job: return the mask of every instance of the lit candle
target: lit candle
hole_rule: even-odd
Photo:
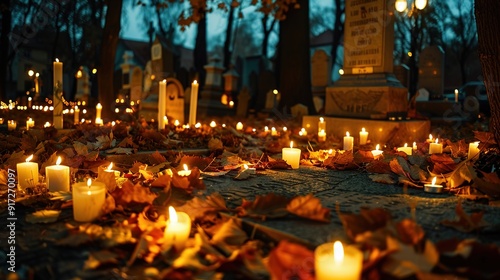
[[[99,119],[101,119],[102,107],[102,106],[99,102],[96,106],[96,120]]]
[[[359,132],[360,140],[360,145],[366,145],[368,138],[368,132],[364,129],[366,128],[361,128],[363,129]]]
[[[164,119],[163,119],[166,114],[166,105],[167,99],[166,80],[164,80],[159,82],[159,86],[158,107],[158,130],[164,129],[165,125],[164,124]]]
[[[94,182],[89,178],[87,182],[83,182],[74,184],[72,189],[73,199],[73,208],[74,220],[80,222],[90,222],[98,218],[101,214],[103,206],[105,202],[106,188],[104,184],[99,182]]]
[[[361,279],[362,266],[363,262],[363,255],[361,251],[354,247],[348,246],[344,249],[340,241],[336,241],[335,243],[326,243],[317,247],[314,253],[315,275],[317,280],[328,280],[332,279],[353,280]]]
[[[103,120],[100,118],[96,118],[95,123],[97,126],[102,126],[103,124]]]
[[[437,177],[434,177],[431,184],[425,184],[424,186],[424,190],[425,192],[436,193],[441,193],[443,190],[443,186],[441,185],[437,185],[436,182]]]
[[[215,121],[211,121],[210,126],[211,128],[215,128],[216,126],[216,122]]]
[[[433,138],[432,134],[429,134],[429,138],[425,141],[428,143],[432,143],[433,142]]]
[[[278,136],[278,133],[275,127],[272,127],[271,130],[271,136]]]
[[[183,164],[183,166],[184,170],[181,170],[177,172],[179,176],[189,176],[191,174],[191,170],[189,170],[187,164]]]
[[[8,130],[11,131],[16,129],[17,125],[16,121],[12,120],[9,120],[8,123]]]
[[[240,122],[238,122],[236,126],[236,129],[239,131],[243,130],[243,124]]]
[[[169,206],[168,210],[169,214],[169,218],[166,222],[166,227],[164,233],[164,244],[168,247],[174,247],[177,251],[181,251],[184,247],[186,242],[189,237],[191,228],[191,220],[187,213],[181,212],[176,212],[172,206]]]
[[[79,116],[80,110],[78,106],[75,106],[74,113],[74,124],[78,124],[79,122]]]
[[[50,192],[65,191],[69,191],[70,178],[69,176],[70,170],[68,166],[61,165],[61,157],[59,156],[56,162],[56,165],[48,166],[45,169],[47,185]]]
[[[292,168],[293,169],[297,169],[299,168],[300,160],[301,150],[297,148],[293,148],[293,141],[291,141],[290,144],[290,148],[283,148],[282,151],[282,159],[288,163]]]
[[[50,122],[47,121],[44,125],[44,128],[47,128],[51,126]]]
[[[53,89],[54,87],[53,94],[53,118],[54,128],[59,129],[63,129],[63,112],[62,114],[63,108],[63,63],[56,58],[56,60],[53,64]]]
[[[413,147],[412,147],[415,152],[418,148],[417,145],[417,143],[415,142],[413,142]]]
[[[34,127],[34,120],[31,118],[29,118],[26,122],[26,128],[28,131],[30,127]]]
[[[378,143],[376,146],[376,149],[371,151],[372,154],[375,159],[379,158],[383,153],[384,152],[378,149],[380,149],[380,145]]]
[[[322,130],[318,132],[318,141],[321,142],[325,142],[326,140],[326,134],[325,130],[322,129]]]
[[[243,165],[245,171],[249,173],[250,174],[255,174],[256,172],[256,168],[251,168],[246,164]]]
[[[353,150],[353,138],[354,137],[350,136],[349,132],[346,132],[346,136],[343,137],[343,149],[346,151]]]
[[[120,172],[111,168],[113,168],[113,164],[112,162],[107,166],[99,166],[98,170],[98,174],[97,181],[101,182],[105,184],[107,190],[113,191],[115,189],[116,185],[116,178],[120,176]]]
[[[199,85],[195,79],[192,84],[191,90],[190,103],[189,120],[189,124],[195,124],[196,122],[197,111],[198,91]]]
[[[429,150],[429,154],[442,153],[443,146],[441,145],[443,144],[438,143],[438,139],[437,137],[434,143],[430,143]]]
[[[305,128],[301,128],[300,132],[299,133],[300,136],[307,136],[307,132]]]
[[[458,103],[458,96],[459,92],[458,89],[456,89],[454,90],[455,98],[455,103]]]
[[[468,155],[467,159],[468,157],[469,160],[474,158],[478,155],[480,151],[478,147],[479,143],[479,141],[475,142],[469,143]]]
[[[38,182],[38,163],[34,162],[30,162],[34,156],[32,155],[27,158],[26,157],[26,162],[20,163],[17,164],[18,182],[21,190],[24,190],[29,187],[34,187]]]
[[[174,123],[174,124],[176,127],[180,126],[180,124],[179,120],[175,120]]]
[[[327,131],[326,130],[326,123],[323,117],[321,117],[319,118],[318,127],[318,133],[322,131],[321,130]]]
[[[413,151],[412,147],[408,147],[407,143],[405,143],[403,147],[398,147],[397,149],[398,151],[406,153],[408,155],[412,155],[412,149]],[[414,143],[415,145],[417,144],[415,143]]]

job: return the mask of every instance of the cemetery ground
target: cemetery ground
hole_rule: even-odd
[[[207,123],[198,128],[183,128],[171,124],[160,133],[153,123],[132,120],[100,127],[85,125],[60,131],[39,125],[31,130],[2,131],[1,208],[1,278],[24,279],[315,279],[314,250],[320,244],[340,240],[363,251],[363,279],[440,279],[445,276],[460,279],[494,279],[500,276],[498,265],[500,258],[500,210],[498,201],[500,183],[495,166],[498,161],[498,145],[486,130],[487,124],[484,120],[461,124],[459,128],[440,123],[431,128],[443,144],[443,154],[429,155],[429,142],[419,138],[411,156],[395,150],[399,143],[385,143],[382,157],[373,158],[374,143],[355,145],[353,152],[343,152],[342,138],[331,136],[319,143],[315,134],[299,136],[301,125],[299,119],[276,120],[264,118],[246,118],[243,130],[236,130],[236,118],[216,118],[213,127]],[[72,183],[85,181],[88,177],[107,184],[107,197],[100,217],[90,222],[74,221],[73,201],[70,192],[47,192],[44,167],[55,164],[57,156],[62,156],[64,165],[70,166]],[[179,248],[165,237],[168,205],[188,214],[192,221],[189,239]],[[40,167],[39,182],[24,190],[10,191],[9,183],[17,163],[23,162],[31,153]],[[301,151],[300,168],[293,169],[281,159],[282,148],[289,146],[291,140]],[[443,193],[424,192],[424,184],[429,184],[433,176],[439,178],[436,184],[445,188]],[[468,142],[479,141],[480,154],[467,160]],[[118,174],[111,178],[99,173],[111,163]],[[179,174],[185,163],[191,171],[186,177]],[[272,135],[272,126],[277,128],[277,135]]]

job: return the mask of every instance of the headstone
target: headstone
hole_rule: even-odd
[[[307,106],[304,105],[299,103],[295,105],[290,108],[292,116],[295,117],[300,117],[308,115],[308,110]]]
[[[236,112],[236,116],[241,117],[246,117],[247,115],[249,104],[249,102],[251,98],[250,93],[247,87],[244,87],[241,91],[238,96],[238,102]]]
[[[393,61],[392,57],[394,44],[394,6],[385,0],[373,0],[369,1],[346,1],[344,40],[344,73],[334,86],[327,88],[325,104],[325,114],[344,117],[384,119],[390,117],[406,117],[408,109],[408,96],[407,91],[396,78],[393,73]]]
[[[131,77],[130,88],[130,100],[133,101],[141,100],[142,98],[143,82],[143,72],[141,68],[137,66],[133,68]]]
[[[272,94],[272,90],[276,88],[274,73],[270,70],[267,70],[260,72],[258,77],[257,102],[257,110],[268,109],[272,109],[274,105],[274,98],[268,97]],[[272,99],[273,101],[268,101],[268,99]]]
[[[237,91],[238,81],[239,76],[235,69],[234,69],[232,65],[229,70],[223,74],[224,82],[224,91],[227,92],[235,92]]]
[[[218,55],[215,55],[210,58],[209,64],[205,65],[204,68],[206,72],[205,83],[205,88],[208,89],[213,89],[217,90],[221,88],[222,82],[222,73],[224,69],[220,63],[221,59]]]
[[[151,48],[151,55],[152,73],[156,80],[160,81],[168,77],[173,76],[174,72],[174,56],[173,52],[162,44],[162,43],[157,36]]]
[[[330,71],[331,67],[330,58],[324,50],[319,49],[315,51],[311,59],[311,81],[313,88],[316,87],[323,88],[327,86],[330,82]]]
[[[141,99],[144,99],[147,94],[151,91],[152,83],[152,62],[150,61],[148,61],[144,69],[143,80],[143,93],[144,93]]]
[[[442,97],[444,90],[444,52],[441,47],[437,46],[429,46],[424,49],[420,54],[419,61],[419,87],[425,88],[430,92],[431,98],[436,99]]]
[[[280,94],[279,93],[276,89],[272,89],[274,90],[270,90],[266,93],[265,110],[271,110],[274,108],[276,108],[279,103]]]
[[[183,88],[181,84],[177,79],[171,78],[166,78],[167,86],[167,99],[166,112],[168,119],[173,121],[178,120],[182,125],[184,122],[184,92]]]

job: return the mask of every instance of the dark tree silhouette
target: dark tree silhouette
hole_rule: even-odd
[[[4,1],[0,4],[1,16],[1,23],[0,46],[0,61],[3,63],[0,66],[0,100],[4,100],[6,96],[7,75],[8,63],[7,64],[9,49],[9,38],[8,36],[11,30],[11,24],[12,18],[10,1]]]
[[[500,144],[500,47],[500,1],[496,0],[475,0],[475,14],[478,34],[479,54],[487,94],[491,110],[490,131],[494,134],[496,142]]]

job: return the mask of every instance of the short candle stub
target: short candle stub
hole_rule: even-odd
[[[424,191],[430,193],[442,193],[444,188],[442,185],[440,185],[436,184],[436,177],[434,177],[431,184],[425,184],[424,187]]]

